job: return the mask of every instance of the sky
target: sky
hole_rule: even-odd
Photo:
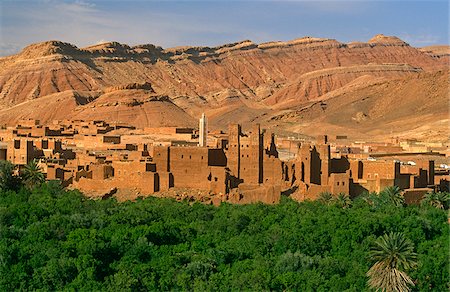
[[[214,46],[249,39],[256,43],[271,41],[285,41],[306,36],[330,38],[343,42],[360,41],[365,42],[377,34],[394,35],[416,47],[440,44],[449,44],[449,4],[447,0],[430,0],[426,1],[410,0],[392,1],[388,0],[374,1],[364,0],[348,1],[340,0],[318,1],[249,1],[228,1],[220,0],[198,1],[161,1],[61,0],[36,0],[32,1],[12,0],[0,0],[0,56],[15,54],[28,44],[50,40],[59,40],[83,47],[109,41],[116,41],[130,45],[145,44],[154,44],[165,48],[177,46]]]

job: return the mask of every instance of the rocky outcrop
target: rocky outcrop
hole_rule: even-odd
[[[438,45],[434,46],[430,46],[421,48],[419,50],[425,53],[430,56],[439,58],[442,57],[449,57],[450,55],[450,46],[448,45]]]
[[[50,56],[53,55],[61,55],[70,56],[79,54],[80,50],[75,46],[71,44],[59,41],[48,41],[46,42],[39,43],[28,45],[30,46],[25,47],[19,55],[19,59],[32,59]]]
[[[378,34],[368,41],[368,44],[373,45],[392,46],[409,46],[408,44],[397,37],[393,36],[386,36],[382,34]]]
[[[438,45],[436,46],[431,46],[420,48],[419,50],[430,56],[435,59],[439,60],[442,64],[443,63],[447,64],[447,68],[449,68],[450,66],[450,46],[448,45]]]
[[[150,91],[148,92],[154,93],[154,91],[150,83],[148,82],[145,82],[141,83],[132,83],[121,85],[116,86],[108,87],[104,90],[106,93],[121,90],[142,89],[145,90]]]

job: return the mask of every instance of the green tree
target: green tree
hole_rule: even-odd
[[[333,195],[329,192],[323,192],[321,193],[320,194],[318,200],[319,201],[324,204],[326,205],[330,205],[332,203],[333,199]]]
[[[7,161],[0,161],[0,190],[17,190],[20,188],[21,184],[21,179],[19,176],[15,175],[14,171],[15,167],[14,166],[11,162]]]
[[[349,196],[348,194],[343,193],[339,193],[337,197],[334,198],[334,202],[337,206],[345,209],[351,207],[352,203],[352,201]]]
[[[392,232],[381,236],[374,242],[374,247],[370,250],[369,255],[371,260],[377,262],[368,270],[367,275],[369,278],[368,283],[371,288],[378,289],[385,291],[410,291],[409,285],[414,286],[413,282],[406,272],[408,270],[416,266],[417,264],[416,260],[417,256],[413,249],[413,243],[401,233],[396,233]]]
[[[25,184],[29,189],[33,189],[34,188],[41,185],[45,180],[45,177],[42,171],[42,169],[35,158],[26,165],[22,171],[22,176],[24,180]]]
[[[403,206],[404,202],[404,198],[399,187],[397,186],[389,186],[384,189],[380,194],[386,201],[393,204],[394,206],[399,207]]]
[[[368,205],[372,207],[374,206],[376,202],[378,197],[378,193],[365,191],[356,198],[355,197],[355,202],[362,202],[366,205]]]
[[[425,194],[421,202],[421,204],[425,205],[429,205],[435,207],[439,209],[448,209],[450,198],[450,194],[445,192],[440,192],[434,193],[436,192],[432,192]]]

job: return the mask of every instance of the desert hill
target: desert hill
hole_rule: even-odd
[[[408,78],[422,80],[427,73],[448,69],[448,59],[444,49],[440,48],[415,49],[396,37],[378,35],[367,42],[342,43],[332,39],[306,37],[286,42],[272,42],[256,44],[248,40],[215,47],[180,47],[165,49],[151,44],[134,46],[111,42],[83,48],[57,41],[52,41],[29,45],[16,55],[0,58],[0,122],[5,123],[14,123],[18,117],[37,117],[44,121],[61,116],[88,119],[120,120],[139,127],[165,125],[169,119],[172,125],[193,125],[202,112],[206,112],[210,118],[212,126],[221,127],[231,121],[243,123],[257,121],[265,123],[269,126],[277,126],[278,117],[295,113],[297,109],[334,96],[344,96],[372,84],[380,85],[395,79]],[[416,87],[418,97],[423,89]],[[326,111],[319,115],[328,115]]]
[[[392,136],[399,136],[405,138],[434,139],[447,141],[449,137],[448,127],[450,122],[449,117],[450,112],[449,105],[449,70],[430,73],[421,73],[415,76],[409,76],[387,81],[380,80],[349,90],[338,91],[321,100],[306,105],[295,107],[271,118],[279,125],[294,132],[300,132],[312,135],[316,133],[331,133],[351,136],[388,138]]]
[[[121,87],[111,88],[107,88],[106,93],[98,91],[76,91],[70,90],[53,94],[16,105],[5,110],[0,111],[0,119],[2,123],[12,125],[17,123],[20,119],[28,119],[26,118],[38,119],[44,124],[49,123],[53,120],[75,119],[88,120],[104,120],[111,123],[125,123],[133,125],[139,128],[150,127],[180,126],[185,127],[194,127],[197,123],[197,121],[177,106],[173,104],[167,96],[161,96],[155,95],[152,91],[143,89],[134,89],[131,84],[129,89],[122,89]]]

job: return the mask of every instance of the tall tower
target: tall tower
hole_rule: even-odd
[[[199,120],[199,146],[202,147],[206,147],[207,145],[207,121],[206,117],[204,113],[202,113],[202,115],[200,119]]]
[[[227,155],[227,165],[231,171],[231,172],[236,178],[240,178],[240,155],[241,145],[240,141],[241,135],[241,128],[239,124],[229,124],[229,129],[228,133],[229,135],[229,139]]]

